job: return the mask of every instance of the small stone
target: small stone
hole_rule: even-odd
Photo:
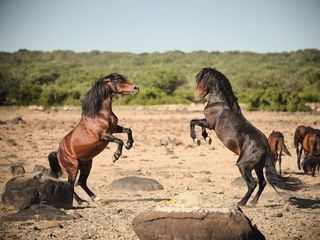
[[[75,218],[73,219],[78,219],[83,218],[83,216],[76,212],[75,212],[71,215]]]
[[[35,227],[34,225],[33,230],[37,231],[41,231],[41,229],[36,226]]]
[[[85,240],[90,238],[90,237],[88,233],[85,233],[81,238],[81,240]]]
[[[283,217],[283,213],[281,212],[280,212],[276,214],[276,217],[280,217],[278,218]]]
[[[22,164],[16,164],[11,166],[10,167],[10,172],[11,172],[13,176],[23,175],[25,172],[25,170]]]

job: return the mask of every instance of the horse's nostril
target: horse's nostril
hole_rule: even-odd
[[[139,90],[139,87],[138,86],[134,86],[135,91],[136,90]]]

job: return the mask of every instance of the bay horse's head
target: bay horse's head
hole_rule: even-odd
[[[124,94],[129,95],[127,94],[133,95],[137,94],[139,91],[139,87],[133,83],[129,81],[123,76],[117,73],[113,73],[108,75],[100,77],[99,81],[101,81],[111,90],[111,94],[113,95],[118,94]]]
[[[93,117],[101,110],[102,104],[106,99],[111,99],[113,95],[119,94],[134,95],[138,93],[139,87],[133,83],[129,81],[123,76],[117,73],[111,73],[113,74],[106,75],[99,78],[92,87],[86,94],[82,102],[82,110],[83,114]]]
[[[209,93],[214,94],[219,101],[225,102],[228,107],[232,110],[237,113],[241,112],[240,108],[238,104],[237,99],[234,94],[230,83],[228,79],[220,72],[213,68],[208,67],[202,69],[196,76],[196,91],[195,95],[197,101],[203,100],[205,96],[209,94]]]

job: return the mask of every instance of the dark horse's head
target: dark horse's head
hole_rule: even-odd
[[[125,77],[117,73],[113,73],[102,77],[98,79],[92,87],[86,94],[82,102],[82,110],[83,114],[93,117],[101,110],[102,105],[103,101],[117,94],[124,94],[128,95],[129,94],[134,95],[138,93],[139,87],[133,83],[128,81]]]
[[[237,99],[233,92],[231,85],[228,79],[220,72],[215,69],[207,67],[209,68],[203,68],[196,76],[196,100],[202,100],[206,95],[210,93],[214,94],[221,100],[226,103],[229,108],[233,111],[237,113],[241,113],[240,107],[237,101]]]

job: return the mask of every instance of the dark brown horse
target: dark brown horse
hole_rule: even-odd
[[[190,131],[191,137],[195,142],[200,143],[196,137],[195,132],[195,125],[202,127],[202,136],[206,139],[208,135],[206,128],[215,131],[218,137],[227,148],[238,155],[237,165],[248,187],[247,193],[237,204],[244,207],[255,189],[257,184],[252,175],[252,170],[255,170],[259,183],[259,189],[251,204],[256,204],[266,184],[262,168],[266,168],[266,176],[268,181],[272,186],[287,190],[297,190],[301,188],[301,181],[296,178],[285,178],[280,176],[275,169],[273,156],[269,149],[267,139],[264,134],[252,125],[243,115],[240,108],[229,81],[221,72],[211,68],[204,68],[196,75],[196,96],[198,100],[202,100],[209,93],[209,99],[204,111],[205,118],[191,120],[190,125]]]
[[[297,164],[299,171],[301,168],[300,164],[303,148],[303,146],[302,148],[304,138],[311,129],[312,131],[312,128],[311,127],[307,127],[303,125],[301,125],[297,127],[294,134],[294,145],[296,149],[297,159]]]
[[[315,172],[317,165],[319,168],[320,154],[320,130],[316,129],[309,129],[308,133],[306,135],[303,140],[302,145],[302,149],[304,150],[305,154],[305,158],[302,164],[303,165],[303,169],[305,173],[308,173],[308,167],[312,168],[311,169],[312,176],[315,176]]]
[[[64,137],[61,142],[56,155],[55,151],[49,155],[49,161],[51,168],[51,174],[55,177],[59,177],[63,169],[68,175],[68,182],[74,187],[75,181],[79,170],[80,172],[78,183],[90,197],[92,201],[97,200],[95,194],[87,187],[87,181],[92,165],[92,159],[105,149],[109,142],[113,142],[119,145],[113,156],[113,162],[119,159],[122,153],[123,141],[112,134],[117,133],[125,133],[129,136],[125,146],[128,150],[133,146],[132,130],[118,125],[118,119],[112,110],[112,99],[115,94],[135,94],[139,91],[138,87],[119,74],[115,73],[100,78],[87,93],[84,98],[82,104],[82,115],[81,119],[71,132]],[[74,199],[80,204],[85,201],[74,192]]]
[[[274,155],[275,161],[279,161],[279,171],[280,175],[282,174],[281,167],[282,157],[281,159],[282,153],[283,150],[287,155],[291,156],[291,154],[284,143],[284,137],[282,133],[277,131],[273,131],[269,136],[268,138],[268,142],[269,148],[273,155]]]

